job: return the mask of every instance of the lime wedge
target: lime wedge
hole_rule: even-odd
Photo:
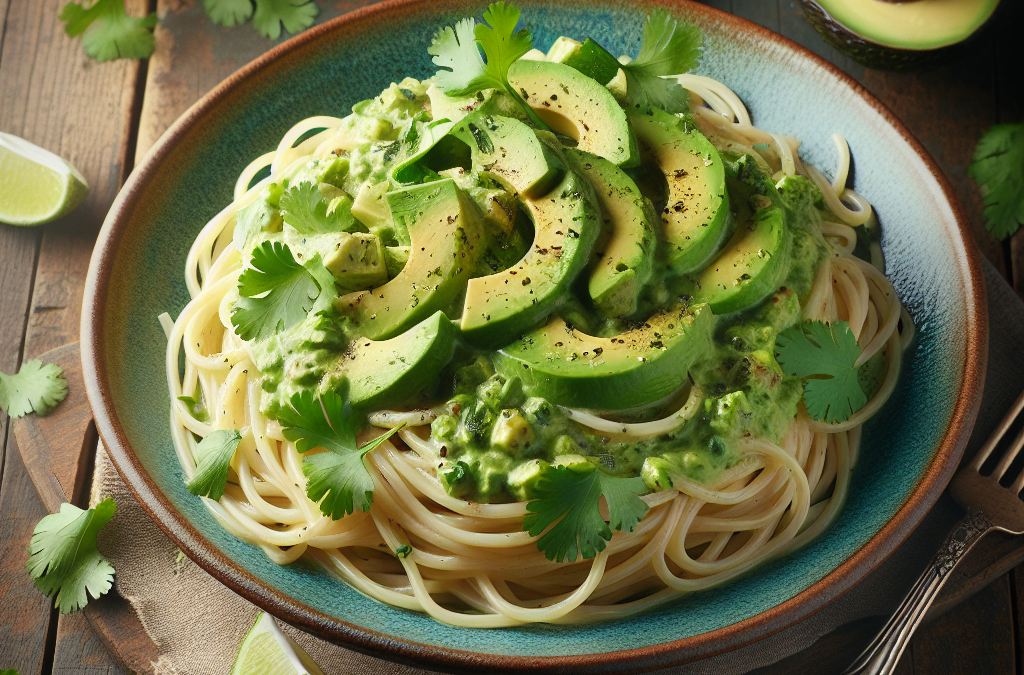
[[[89,191],[85,180],[75,168],[57,155],[15,136],[0,132],[0,223],[22,226],[31,226],[45,223],[64,215],[80,204]]]
[[[242,643],[238,655],[231,671],[231,675],[323,675],[322,671],[296,643],[282,632],[273,617],[262,611]]]

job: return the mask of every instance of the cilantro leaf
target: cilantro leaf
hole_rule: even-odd
[[[114,569],[99,552],[97,546],[97,533],[116,513],[116,503],[109,497],[93,508],[84,511],[70,504],[62,504],[59,512],[45,516],[35,527],[30,543],[30,555],[27,568],[37,588],[48,596],[56,594],[55,605],[64,613],[81,609],[88,601],[87,593],[97,599],[111,588]]]
[[[38,358],[23,363],[17,375],[8,375],[0,372],[0,408],[12,418],[18,418],[33,412],[42,416],[66,398],[68,391],[68,386],[61,369],[53,364],[43,364]]]
[[[697,67],[704,41],[703,33],[696,25],[678,22],[666,9],[658,8],[648,17],[645,25],[640,51],[636,59],[622,67],[627,80],[626,97],[630,105],[643,109],[655,106],[672,113],[684,112],[687,106],[688,92],[675,80],[661,77],[683,74]]]
[[[0,675],[19,675],[18,671],[14,669],[7,669],[0,671]]]
[[[333,293],[333,276],[329,279],[321,261],[316,256],[306,267],[296,262],[289,247],[280,241],[267,241],[253,249],[250,267],[245,269],[239,277],[238,289],[240,296],[233,308],[231,320],[241,338],[245,340],[260,340],[293,326],[304,319],[315,306],[313,301],[328,299]]]
[[[524,528],[532,536],[537,536],[550,526],[550,530],[538,540],[537,545],[547,558],[557,562],[591,558],[604,549],[607,541],[611,539],[613,530],[631,532],[649,508],[638,496],[649,491],[642,478],[619,478],[606,475],[591,464],[576,464],[546,467],[538,480],[524,520]],[[603,495],[609,510],[609,522],[605,522],[598,506]]]
[[[435,64],[441,68],[436,75],[438,88],[449,96],[465,96],[493,88],[504,91],[521,107],[535,126],[547,130],[547,126],[508,81],[507,73],[510,66],[533,47],[533,39],[528,29],[515,30],[522,13],[514,4],[502,2],[491,3],[483,15],[485,24],[477,24],[473,18],[461,19],[453,28],[447,25],[436,33],[428,50]],[[483,61],[479,49],[483,49],[488,61]]]
[[[230,463],[242,438],[239,430],[215,430],[201,440],[197,447],[199,462],[196,473],[187,484],[187,488],[192,494],[218,500],[222,497],[225,490]]]
[[[87,55],[99,62],[121,58],[140,59],[149,57],[155,49],[153,29],[158,20],[156,13],[140,18],[129,16],[126,12],[123,0],[97,0],[87,9],[77,2],[70,2],[64,6],[59,16],[65,25],[65,32],[72,38],[83,34],[82,45]]]
[[[296,34],[311,26],[319,12],[318,5],[310,0],[255,0],[256,8],[252,19],[253,25],[262,36],[275,40],[280,36],[282,25],[288,33]]]
[[[859,370],[855,364],[862,353],[847,322],[839,321],[831,326],[818,320],[794,326],[782,332],[777,338],[775,349],[777,359],[786,374],[805,380],[804,401],[808,413],[813,419],[829,423],[843,422],[866,404],[867,398],[859,382]]]
[[[279,201],[284,221],[299,233],[305,235],[347,231],[354,223],[350,209],[341,209],[328,213],[329,206],[317,186],[310,182],[303,182],[284,193]]]
[[[317,447],[329,451],[306,456],[303,461],[303,472],[307,479],[307,493],[312,500],[318,502],[322,513],[336,520],[357,510],[368,511],[372,500],[373,482],[363,463],[363,457],[400,429],[400,425],[359,448],[356,439],[356,420],[347,401],[336,392],[326,392],[317,397],[306,389],[293,395],[288,405],[281,410],[278,419],[282,425],[285,438],[295,443],[297,451],[307,453]]]
[[[986,227],[997,239],[1005,239],[1013,235],[1024,223],[1024,122],[1017,124],[994,125],[979,140],[968,173],[979,185],[985,206],[983,213]]]
[[[252,16],[253,12],[252,0],[202,0],[205,10],[213,23],[228,27],[242,24]]]

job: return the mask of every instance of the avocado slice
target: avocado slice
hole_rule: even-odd
[[[641,194],[635,183],[618,167],[609,161],[587,152],[576,149],[565,149],[574,169],[588,180],[594,188],[601,210],[604,228],[604,240],[598,243],[597,261],[589,278],[588,291],[596,309],[601,315],[611,318],[627,316],[636,311],[640,293],[651,278],[657,241],[654,225],[656,218],[651,204]]]
[[[925,0],[902,2],[871,0],[803,0],[804,11],[811,23],[827,42],[866,66],[891,70],[901,70],[940,57],[952,46],[967,39],[981,28],[993,14],[999,0],[959,0],[948,2]]]
[[[715,318],[707,304],[686,306],[681,304],[654,315],[630,331],[608,338],[593,337],[576,330],[557,317],[496,354],[495,369],[506,377],[520,377],[526,395],[542,397],[558,405],[603,410],[620,410],[645,405],[664,399],[686,382],[689,368],[697,361],[711,355]]]
[[[442,311],[438,311],[410,329],[394,338],[378,341],[365,338],[354,340],[346,352],[327,373],[321,386],[325,389],[338,389],[344,379],[348,384],[347,395],[350,403],[355,409],[370,410],[403,403],[435,382],[440,372],[453,355],[458,331]]]
[[[689,121],[653,108],[649,113],[630,117],[639,139],[649,149],[651,160],[658,166],[667,183],[667,202],[661,214],[668,266],[676,274],[686,274],[704,267],[720,248],[728,235],[729,201],[725,180],[725,166],[717,150]]]
[[[560,37],[554,43],[547,56],[549,61],[562,63],[576,69],[600,83],[607,86],[616,76],[620,68],[619,62],[612,54],[591,38],[587,38],[582,44],[569,38]]]
[[[636,138],[623,110],[612,94],[600,83],[568,65],[543,61],[529,61],[519,60],[509,68],[508,77],[510,84],[521,93],[526,101],[553,130],[577,140],[579,148],[602,157],[619,166],[628,167],[638,165],[640,158]]]
[[[509,190],[529,199],[547,194],[559,181],[564,171],[564,165],[537,136],[533,129],[521,121],[506,117],[476,113],[468,116],[452,129],[451,133],[469,146],[472,156],[472,164],[478,170],[488,174]]]
[[[506,344],[541,321],[563,301],[570,285],[587,264],[594,245],[600,233],[599,209],[592,188],[582,177],[570,170],[565,172],[562,182],[541,199],[523,201],[523,205],[534,223],[534,240],[528,252],[518,263],[503,271],[487,276],[471,279],[467,286],[461,327],[464,338],[474,344],[485,347]]]
[[[757,212],[752,220],[738,227],[735,234],[716,259],[694,277],[693,302],[708,303],[714,313],[720,315],[744,310],[757,304],[778,289],[786,274],[790,243],[784,210],[778,206],[770,206]]]
[[[390,192],[386,196],[399,240],[410,246],[409,258],[399,273],[390,281],[374,289],[347,294],[336,299],[333,304],[338,311],[352,319],[359,334],[375,341],[396,336],[435,312],[448,308],[462,290],[475,265],[476,258],[482,251],[483,232],[478,220],[476,207],[450,178]]]

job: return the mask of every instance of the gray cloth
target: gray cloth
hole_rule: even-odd
[[[114,497],[118,504],[117,514],[101,535],[100,549],[116,569],[116,591],[129,601],[161,652],[154,669],[160,675],[223,675],[228,673],[242,639],[260,610],[216,581],[180,552],[142,510],[118,476],[102,447],[97,457],[92,496],[94,504],[99,495]],[[691,664],[661,671],[664,675],[740,675],[777,662],[808,647],[827,634],[870,617],[888,616],[895,608],[962,512],[948,497],[944,497],[902,547],[851,591],[804,621],[746,647]],[[985,273],[989,297],[990,338],[989,365],[983,402],[967,456],[984,441],[1020,392],[1024,378],[1024,304],[986,260]],[[329,675],[414,675],[427,672],[363,655],[328,643],[290,627],[284,628]]]

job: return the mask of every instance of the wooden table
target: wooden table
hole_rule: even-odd
[[[85,175],[93,191],[84,205],[64,220],[37,229],[0,226],[0,371],[15,372],[22,361],[77,340],[83,287],[93,242],[109,207],[132,167],[178,115],[229,74],[273,45],[248,27],[226,29],[210,24],[198,0],[128,0],[129,11],[137,15],[156,9],[163,18],[156,30],[157,51],[147,62],[117,61],[98,65],[86,58],[77,40],[68,39],[57,16],[65,0],[0,0],[0,130],[26,138],[71,160]],[[1024,0],[1005,0],[995,22],[952,63],[913,74],[892,74],[865,69],[827,46],[812,29],[793,0],[710,0],[708,4],[744,16],[804,45],[848,72],[892,109],[930,151],[952,183],[969,216],[981,251],[1024,297],[1024,232],[1001,244],[985,232],[980,217],[980,198],[966,171],[976,140],[990,124],[1024,119]],[[0,415],[0,669],[15,668],[22,675],[50,673],[99,675],[123,672],[81,613],[60,616],[33,586],[24,566],[32,527],[46,512],[28,476],[6,415]],[[921,629],[899,671],[904,674],[1021,673],[1024,632],[1024,565],[1003,576],[961,606]],[[369,3],[358,0],[320,0],[320,22]]]

